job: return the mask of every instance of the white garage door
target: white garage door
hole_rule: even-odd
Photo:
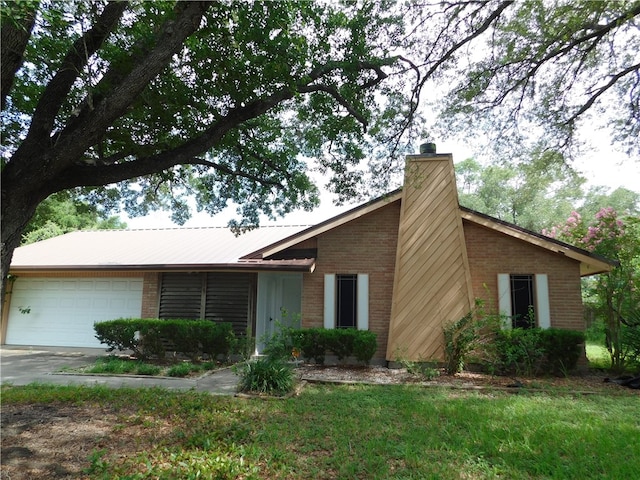
[[[87,347],[103,347],[96,338],[93,326],[95,322],[126,317],[140,317],[142,302],[142,287],[143,283],[141,278],[17,278],[13,286],[7,331],[6,344],[13,345]]]

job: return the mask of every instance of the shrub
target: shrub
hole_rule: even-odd
[[[286,361],[291,360],[293,349],[298,347],[300,336],[295,333],[300,330],[285,326],[284,326],[278,322],[274,334],[263,339],[265,346],[263,350],[263,353],[273,360],[282,360]]]
[[[500,331],[496,334],[495,349],[497,360],[495,365],[499,373],[508,374],[530,375],[545,374],[564,374],[575,369],[581,352],[580,346],[584,341],[584,336],[582,332],[552,328],[548,329],[532,328],[534,329],[516,329]]]
[[[337,357],[339,362],[343,363],[353,352],[354,346],[354,340],[358,331],[349,327],[348,329],[336,329],[326,330],[325,334],[326,336],[326,341],[328,349]]]
[[[355,336],[353,346],[353,354],[357,360],[365,364],[369,364],[377,349],[377,335],[373,332],[365,330],[359,330],[357,335]]]
[[[471,356],[479,360],[492,356],[490,347],[496,331],[500,329],[501,317],[497,315],[489,315],[484,312],[484,304],[482,300],[476,299],[474,309],[462,318],[444,327],[443,331],[444,341],[445,369],[448,374],[460,373]]]
[[[557,375],[565,375],[576,368],[578,360],[582,352],[581,347],[585,340],[585,334],[579,331],[550,328],[541,331],[542,339],[542,348],[544,352],[544,359],[542,367],[543,373],[549,373]]]
[[[327,336],[324,329],[305,329],[303,330],[299,330],[298,340],[299,342],[299,346],[302,356],[308,361],[313,359],[317,364],[324,364],[326,352],[328,348],[327,341]]]
[[[143,359],[153,356],[164,358],[166,351],[165,343],[170,340],[178,352],[195,359],[204,354],[213,359],[220,355],[228,356],[234,347],[236,340],[231,324],[225,323],[218,323],[202,320],[172,320],[150,319],[118,319],[109,321],[97,323],[93,326],[98,339],[109,346],[109,351],[118,350],[132,350],[137,357]]]
[[[640,323],[637,325],[624,326],[622,330],[622,344],[625,354],[625,363],[628,367],[633,368],[640,369]],[[640,315],[636,314],[636,320],[640,322]]]
[[[202,352],[211,359],[215,359],[221,356],[226,358],[237,349],[238,340],[234,333],[232,323],[216,323],[209,321],[202,321],[201,324],[202,329],[200,333],[199,332]]]
[[[291,366],[281,360],[276,360],[267,358],[254,361],[247,361],[239,372],[240,378],[238,389],[242,392],[275,395],[283,395],[292,391],[294,384],[294,374]]]
[[[136,333],[139,329],[138,324],[136,319],[124,319],[120,319],[95,323],[94,328],[96,338],[102,343],[108,345],[108,351],[111,352],[115,350],[123,351],[130,350],[137,352],[138,346],[138,339]]]
[[[354,357],[365,364],[369,363],[377,349],[376,334],[370,331],[351,329],[327,329],[321,328],[301,329],[289,327],[283,327],[279,325],[277,331],[270,337],[265,340],[264,352],[269,358],[287,361],[291,359],[294,351],[299,352],[306,361],[314,361],[319,364],[324,364],[327,351],[334,354],[340,362],[344,362],[350,357]]]
[[[174,365],[169,368],[166,374],[171,377],[185,377],[191,373],[192,371],[197,370],[196,366],[190,363],[183,362]]]
[[[410,374],[422,377],[427,380],[432,380],[436,378],[440,375],[440,371],[437,366],[437,362],[429,362],[421,359],[417,361],[413,361],[406,358],[406,348],[404,349],[397,349],[394,355],[395,361],[399,363]]]
[[[514,374],[531,376],[540,372],[544,355],[544,351],[541,340],[540,329],[526,329],[517,328],[513,329],[499,331],[496,336],[495,347],[497,358],[495,363],[498,373],[505,374]]]

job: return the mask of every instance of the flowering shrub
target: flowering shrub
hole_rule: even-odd
[[[599,255],[615,260],[619,263],[610,273],[600,275],[596,278],[585,283],[585,289],[588,295],[587,301],[605,324],[606,346],[611,356],[613,369],[623,370],[626,363],[640,347],[628,339],[640,338],[634,332],[640,329],[639,315],[640,307],[640,219],[636,217],[621,218],[613,208],[608,207],[600,209],[589,223],[577,212],[573,212],[564,224],[542,232],[548,236],[574,245]]]

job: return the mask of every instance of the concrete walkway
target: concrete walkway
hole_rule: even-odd
[[[86,385],[91,386],[100,385],[116,388],[124,387],[137,388],[146,388],[159,387],[174,390],[193,390],[207,392],[216,395],[232,395],[236,393],[239,378],[228,368],[193,378],[183,378],[121,375],[113,376],[102,374],[81,374],[65,373],[64,371],[95,363],[96,359],[107,354],[104,349],[53,347],[4,346],[0,347],[0,380],[2,384],[21,386],[33,383],[63,385]]]

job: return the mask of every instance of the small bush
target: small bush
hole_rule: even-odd
[[[346,329],[333,329],[315,328],[311,329],[294,330],[291,334],[293,346],[300,349],[302,355],[307,361],[312,360],[319,364],[324,364],[326,352],[330,352],[337,356],[338,360],[343,362],[350,357],[355,357],[358,361],[368,364],[377,350],[377,338],[375,333],[366,330]]]
[[[373,332],[365,330],[359,330],[358,333],[354,339],[353,346],[353,354],[357,360],[365,364],[369,364],[377,349],[377,335]]]
[[[138,341],[137,332],[139,328],[136,319],[123,319],[94,323],[94,329],[96,333],[96,338],[102,343],[107,345],[110,352],[115,350],[122,351],[130,350],[136,352],[138,348]]]
[[[289,393],[294,388],[294,376],[292,367],[283,361],[266,358],[253,361],[246,362],[239,373],[240,376],[239,391],[249,393],[255,393],[273,395],[283,395]]]
[[[302,356],[308,361],[313,359],[317,364],[324,364],[325,360],[325,355],[328,348],[328,339],[324,329],[305,329],[299,331],[298,341]]]
[[[514,374],[530,376],[540,373],[544,354],[544,350],[541,340],[540,329],[528,329],[514,328],[516,329],[504,330],[497,333],[495,345],[497,359],[494,365],[498,373],[505,374]]]
[[[542,369],[543,373],[550,373],[556,375],[565,375],[576,368],[578,360],[582,352],[581,346],[585,341],[585,334],[579,331],[550,328],[541,331],[542,339],[542,348],[544,352],[544,359]]]
[[[551,328],[547,329],[535,328],[531,329],[516,329],[500,331],[496,334],[495,349],[497,359],[495,365],[499,373],[506,374],[531,375],[546,374],[564,375],[575,369],[581,353],[581,346],[584,341],[584,336],[583,332]]]
[[[144,375],[153,376],[158,375],[162,372],[160,366],[143,363],[140,363],[137,368],[135,372],[138,375]]]
[[[437,362],[429,362],[421,360],[417,361],[412,361],[407,359],[399,349],[394,356],[396,362],[403,366],[409,374],[415,375],[427,380],[432,380],[436,378],[440,375],[440,371],[437,366]]]
[[[191,363],[185,362],[180,363],[170,367],[167,372],[167,375],[171,377],[185,377],[189,375],[192,371],[196,371],[199,369]]]
[[[476,360],[481,361],[492,355],[489,346],[493,340],[495,331],[500,330],[501,316],[486,314],[484,310],[484,304],[482,300],[476,299],[474,309],[462,318],[444,327],[443,331],[444,341],[445,369],[448,374],[455,374],[461,372],[469,358],[473,356]]]

